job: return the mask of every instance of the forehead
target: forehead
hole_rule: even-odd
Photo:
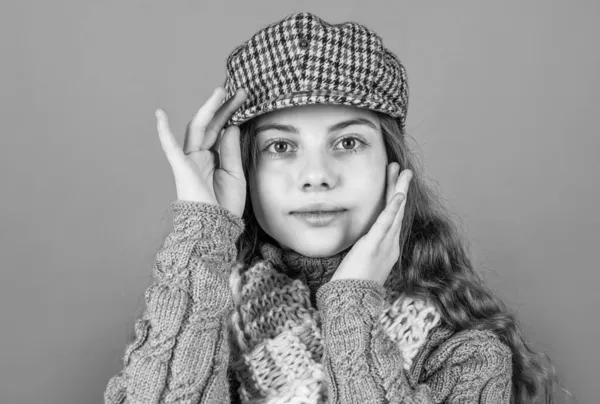
[[[256,127],[267,124],[282,124],[291,125],[298,128],[326,128],[341,121],[358,118],[365,118],[373,122],[379,129],[379,121],[375,113],[367,109],[342,105],[314,104],[309,105],[290,107],[270,112],[256,117]]]

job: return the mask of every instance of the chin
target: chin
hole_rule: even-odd
[[[353,230],[345,223],[336,225],[312,228],[301,224],[294,219],[282,221],[262,223],[260,219],[258,221],[263,231],[269,235],[284,250],[292,250],[301,255],[312,258],[331,257],[350,247],[354,242],[351,236]]]
[[[294,251],[307,257],[316,258],[333,256],[347,248],[341,241],[337,242],[333,241],[325,242],[314,238],[312,239],[303,239],[299,240],[297,239],[288,244],[287,243],[287,248],[294,250]]]

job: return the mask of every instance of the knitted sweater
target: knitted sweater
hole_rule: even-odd
[[[260,254],[248,268],[236,262],[237,251],[235,242],[245,229],[243,221],[220,206],[177,200],[172,203],[174,228],[158,253],[153,270],[154,282],[146,291],[146,309],[135,325],[135,339],[126,347],[123,369],[109,380],[104,395],[105,404],[142,403],[344,403],[510,403],[512,364],[511,350],[492,332],[475,330],[454,331],[443,323],[433,303],[404,295],[393,271],[384,286],[372,281],[349,279],[329,281],[349,249],[328,258],[312,258],[265,243],[260,245]]]

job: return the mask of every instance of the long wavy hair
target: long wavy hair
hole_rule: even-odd
[[[440,311],[442,319],[456,332],[467,329],[491,330],[512,350],[513,384],[511,402],[516,404],[535,403],[553,403],[557,387],[570,396],[569,392],[561,387],[554,367],[548,355],[535,352],[526,341],[517,319],[507,308],[505,304],[486,287],[482,279],[473,267],[465,238],[451,219],[451,215],[440,202],[440,198],[433,189],[427,186],[415,155],[408,146],[404,125],[396,119],[388,115],[376,112],[379,121],[389,163],[394,161],[400,163],[400,169],[410,169],[413,173],[400,236],[400,257],[391,273],[397,277],[395,284],[402,285],[402,292],[412,296],[432,299]],[[251,264],[258,251],[259,240],[275,241],[261,229],[254,215],[248,188],[243,218],[246,226],[244,232],[237,241],[238,263]],[[251,170],[257,170],[259,151],[255,141],[255,118],[240,125],[242,162],[246,180],[250,178]]]

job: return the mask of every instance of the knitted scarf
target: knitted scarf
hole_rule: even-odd
[[[233,368],[240,385],[238,392],[243,403],[327,403],[326,381],[322,364],[323,350],[320,313],[316,308],[315,296],[319,287],[328,282],[350,248],[330,257],[320,258],[307,257],[293,251],[283,250],[270,243],[262,243],[259,247],[262,257],[256,257],[249,267],[239,265],[231,272],[230,285],[236,307],[230,320]],[[425,341],[430,330],[440,323],[440,316],[431,301],[422,301],[402,294],[397,283],[397,274],[392,273],[384,285],[386,292],[384,309],[379,318],[380,325],[402,353],[404,370],[408,371],[416,354]]]

